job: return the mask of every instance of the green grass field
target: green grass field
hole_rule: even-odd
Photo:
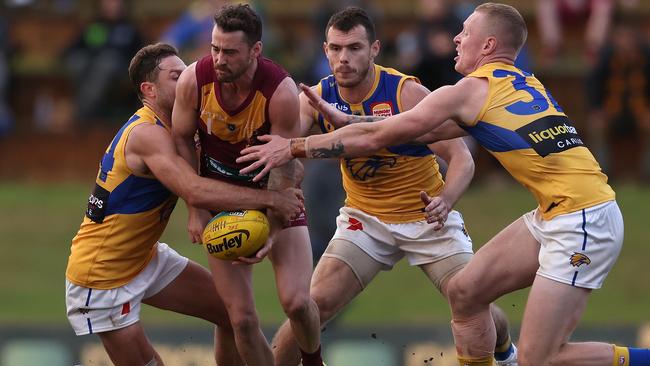
[[[0,188],[0,295],[0,325],[65,325],[64,288],[64,273],[71,239],[78,228],[84,211],[84,204],[91,185],[71,184],[44,185],[9,183],[1,183]],[[631,185],[616,187],[626,224],[626,236],[624,248],[616,266],[606,282],[604,288],[593,295],[585,314],[583,324],[596,325],[635,325],[648,321],[647,306],[650,302],[650,287],[648,269],[650,226],[645,221],[645,209],[650,200],[650,189]],[[448,306],[418,270],[402,263],[390,272],[382,273],[369,287],[339,318],[339,325],[446,324],[449,318]],[[534,204],[528,193],[515,184],[499,188],[472,187],[463,198],[457,207],[463,214],[476,246],[480,245],[524,212],[533,208]],[[255,268],[255,284],[257,304],[262,321],[268,325],[274,325],[284,319],[275,295],[275,287],[269,264],[267,260]],[[180,252],[204,264],[206,260],[201,247],[189,243],[185,231],[186,212],[184,204],[180,203],[162,240],[172,245]],[[527,291],[520,291],[502,298],[499,302],[516,325],[521,319]],[[148,323],[190,325],[198,321],[156,310],[146,309],[143,316]]]

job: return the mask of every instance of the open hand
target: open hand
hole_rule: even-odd
[[[256,182],[263,178],[271,169],[285,164],[293,159],[290,148],[289,139],[276,135],[263,135],[258,137],[258,141],[268,142],[265,144],[251,146],[244,149],[240,152],[241,156],[235,160],[237,163],[254,162],[246,167],[240,170],[240,174],[246,174],[256,170],[264,165],[264,167],[252,180]]]

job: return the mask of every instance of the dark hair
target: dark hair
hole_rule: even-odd
[[[489,16],[493,22],[493,25],[500,30],[499,34],[506,45],[518,52],[526,41],[527,35],[527,27],[525,21],[520,13],[513,7],[509,5],[496,3],[485,3],[476,7],[475,11],[479,12],[483,12]]]
[[[240,4],[236,5],[225,5],[215,14],[214,19],[216,25],[225,32],[243,31],[250,46],[261,40],[262,34],[262,26],[260,18],[256,12],[247,4]]]
[[[157,44],[148,45],[140,49],[131,60],[129,67],[129,76],[132,83],[136,90],[138,96],[142,101],[143,97],[140,88],[140,84],[145,81],[152,82],[156,80],[160,70],[158,66],[163,59],[170,56],[178,56],[178,50],[169,44],[161,43],[155,43]]]
[[[326,35],[330,28],[331,27],[340,31],[347,32],[359,25],[363,26],[365,28],[369,42],[370,43],[374,42],[376,38],[375,26],[366,11],[358,7],[351,6],[332,15],[329,20],[325,30]]]

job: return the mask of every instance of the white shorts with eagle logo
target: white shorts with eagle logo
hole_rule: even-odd
[[[114,289],[103,290],[84,287],[73,284],[66,280],[66,307],[68,319],[77,336],[82,335],[110,331],[126,327],[139,321],[141,301],[158,293],[178,277],[188,264],[188,259],[180,255],[166,244],[158,243],[156,253],[145,268],[135,278],[125,285]]]
[[[582,288],[596,289],[600,288],[617,259],[623,244],[624,230],[623,218],[616,201],[610,201],[574,212],[557,216],[548,221],[543,220],[536,209],[523,215],[523,219],[534,238],[540,243],[538,275],[563,283]]]

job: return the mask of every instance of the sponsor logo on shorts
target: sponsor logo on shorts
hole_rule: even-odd
[[[85,308],[80,308],[78,309],[79,313],[84,314],[82,315],[88,314],[91,309]]]
[[[461,230],[462,232],[467,238],[471,240],[471,239],[467,230],[464,223],[462,223],[461,226]]]
[[[575,128],[566,116],[546,116],[528,124],[516,130],[516,131],[540,156],[544,157],[550,154],[562,152],[566,150],[584,145]]]
[[[362,231],[363,230],[363,226],[361,222],[358,220],[354,218],[350,217],[347,222],[351,225],[346,228],[349,230],[355,231],[360,230]]]
[[[391,103],[389,102],[380,102],[371,105],[371,111],[373,116],[385,117],[389,117],[393,115],[393,108]]]
[[[570,264],[575,267],[579,267],[583,264],[588,265],[592,262],[591,261],[589,257],[582,253],[574,252],[574,254],[570,256]]]
[[[125,315],[129,314],[131,309],[130,308],[130,303],[128,302],[122,305],[121,315]]]

